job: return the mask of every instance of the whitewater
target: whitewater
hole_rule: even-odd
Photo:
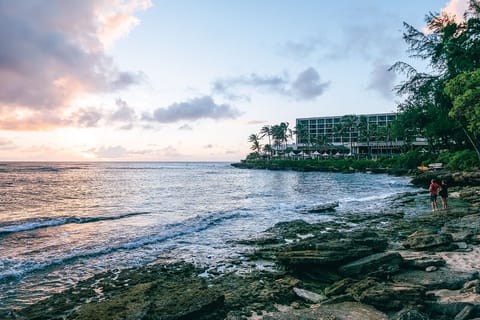
[[[234,241],[254,237],[277,222],[301,219],[310,222],[329,220],[346,213],[384,212],[388,210],[389,199],[405,192],[419,192],[418,188],[411,185],[408,177],[357,173],[351,174],[316,172],[245,170],[234,168],[228,163],[118,163],[44,163],[36,162],[28,163],[11,162],[0,164],[0,310],[20,308],[68,288],[77,282],[104,271],[145,265],[157,261],[186,261],[205,266],[214,265],[239,257],[248,249]],[[320,214],[306,214],[307,209],[333,201],[339,204],[334,213]]]

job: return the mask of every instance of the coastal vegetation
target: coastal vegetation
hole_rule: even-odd
[[[334,127],[334,132],[343,135],[358,131],[358,142],[382,141],[387,144],[398,140],[404,142],[400,154],[385,154],[373,157],[370,151],[361,158],[351,154],[352,145],[341,150],[326,141],[324,137],[311,135],[304,127],[298,126],[291,130],[287,122],[262,127],[259,134],[252,134],[249,140],[252,144],[252,151],[243,162],[251,167],[294,168],[307,167],[326,168],[369,168],[411,169],[433,162],[440,162],[454,170],[478,169],[480,162],[480,2],[472,0],[462,20],[444,13],[440,15],[431,13],[426,16],[428,31],[419,30],[405,22],[404,40],[407,44],[410,56],[428,62],[429,72],[420,71],[408,63],[401,61],[394,63],[390,70],[404,74],[405,80],[394,89],[403,100],[398,106],[397,119],[386,126],[369,126],[365,117],[352,115],[342,116],[342,121]],[[299,141],[304,141],[303,150],[310,159],[314,150],[318,152],[323,150],[325,157],[314,156],[312,161],[304,160],[304,154],[288,147],[288,141],[295,138]],[[412,143],[418,137],[426,138],[427,146],[419,148]],[[295,164],[291,163],[292,158],[303,160]],[[343,160],[334,162],[329,160],[341,158]],[[331,157],[341,153],[342,157]],[[262,144],[262,139],[266,139],[267,143]],[[343,159],[346,154],[351,159]]]

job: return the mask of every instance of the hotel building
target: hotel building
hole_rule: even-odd
[[[351,154],[379,155],[380,154],[396,154],[400,153],[400,149],[404,142],[396,140],[390,137],[389,124],[397,118],[397,113],[382,113],[380,114],[372,114],[322,117],[304,118],[296,118],[296,125],[297,131],[301,130],[301,134],[297,132],[296,139],[297,148],[301,150],[315,151],[324,151],[328,150],[343,149],[344,153]]]

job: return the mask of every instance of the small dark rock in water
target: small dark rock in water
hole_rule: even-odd
[[[306,213],[317,213],[334,212],[336,207],[340,206],[338,202],[332,202],[334,203],[329,203],[318,205],[315,206],[306,210]]]

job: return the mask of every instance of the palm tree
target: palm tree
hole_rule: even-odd
[[[260,138],[262,138],[266,136],[268,137],[268,141],[269,151],[270,158],[271,157],[273,149],[271,147],[272,128],[270,125],[266,125],[262,127],[260,131]],[[264,148],[265,153],[266,152],[265,148],[266,146]]]
[[[345,130],[349,135],[350,147],[350,154],[352,154],[352,150],[353,140],[352,134],[354,130],[358,125],[358,120],[357,122],[358,117],[355,115],[346,115],[341,118],[341,123]]]
[[[251,134],[248,139],[248,141],[252,143],[250,149],[259,154],[261,150],[260,138],[259,135],[255,134]]]
[[[352,146],[353,142],[352,135],[353,131],[357,126],[357,116],[353,115],[345,115],[340,119],[340,123],[336,125],[335,124],[334,130],[336,134],[340,135],[342,145],[343,143],[343,139],[345,134],[347,133],[349,134],[350,148],[350,153],[352,153]]]
[[[359,141],[364,140],[365,138],[367,145],[367,158],[370,159],[371,157],[371,149],[370,144],[372,133],[370,124],[367,117],[365,116],[360,116],[358,123],[358,127]]]
[[[293,134],[295,134],[297,139],[297,143],[300,144],[300,143],[305,145],[308,147],[310,146],[312,142],[312,138],[308,130],[307,126],[306,126],[302,124],[298,124],[293,132]]]

